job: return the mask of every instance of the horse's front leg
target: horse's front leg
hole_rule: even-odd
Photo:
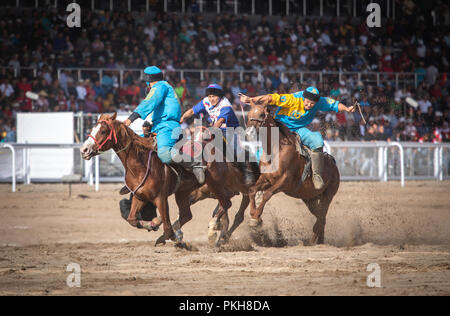
[[[275,184],[265,190],[264,191],[261,203],[258,206],[255,211],[252,209],[250,224],[251,227],[256,227],[261,225],[262,223],[261,217],[266,203],[268,202],[273,195],[281,191],[282,186],[284,185],[287,178],[287,175],[285,174],[275,182]]]
[[[258,191],[258,189],[255,185],[255,187],[252,187],[249,191],[248,197],[250,201],[250,226],[253,227],[259,226],[261,224],[259,220],[254,220],[257,216],[256,217],[257,212],[256,199],[256,195]]]
[[[244,214],[250,202],[249,196],[244,194],[243,195],[240,207],[238,211],[235,216],[234,222],[232,226],[228,231],[225,236],[225,240],[228,241],[233,233],[239,226],[243,221],[244,219]]]
[[[131,208],[130,213],[127,219],[128,223],[134,227],[136,227],[138,226],[138,222],[137,215],[142,208],[144,206],[145,202],[140,200],[134,195],[133,194]]]
[[[156,245],[160,244],[164,244],[166,240],[170,239],[175,240],[175,236],[170,219],[169,214],[169,208],[167,198],[167,196],[163,196],[159,195],[154,201],[155,205],[157,208],[160,214],[161,220],[163,224],[164,233],[159,238],[156,242]]]

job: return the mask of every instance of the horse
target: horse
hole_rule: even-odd
[[[218,221],[222,219],[226,222],[222,226],[221,237],[230,236],[233,230],[228,231],[228,215],[224,216],[231,205],[231,198],[237,191],[227,189],[223,186],[224,172],[230,169],[222,162],[214,162],[208,163],[206,185],[200,192],[195,193],[200,186],[192,174],[162,163],[155,151],[157,144],[153,138],[141,138],[117,119],[117,113],[110,115],[105,114],[101,115],[88,138],[80,150],[83,159],[88,160],[97,155],[110,149],[114,149],[125,169],[125,183],[132,193],[131,210],[126,221],[134,227],[153,230],[155,225],[152,221],[138,220],[137,215],[147,201],[153,203],[159,211],[164,230],[163,235],[157,240],[156,244],[163,243],[169,239],[176,241],[176,245],[187,248],[183,238],[181,227],[192,219],[191,205],[196,202],[207,197],[213,197],[219,200],[220,209],[216,212],[215,225],[210,229],[209,236],[214,234],[210,231],[219,229]],[[171,194],[175,194],[175,198],[179,211],[179,218],[172,226],[169,216],[168,198]],[[243,214],[249,203],[248,197],[244,197],[240,210],[236,216],[234,230],[243,221]],[[242,178],[237,174],[232,172],[232,176]]]
[[[313,228],[313,235],[309,244],[323,244],[327,212],[333,198],[337,192],[340,184],[340,175],[334,158],[330,155],[325,155],[326,160],[323,177],[325,185],[320,191],[315,189],[311,178],[310,165],[305,157],[299,154],[298,138],[283,124],[273,118],[268,108],[257,105],[251,102],[251,108],[248,114],[248,135],[262,127],[267,128],[268,144],[262,154],[260,164],[261,170],[271,164],[267,149],[277,156],[278,168],[267,173],[262,172],[257,182],[249,191],[251,214],[250,226],[254,228],[261,226],[262,222],[261,218],[265,205],[274,194],[281,192],[297,199],[302,199],[310,211],[316,218],[316,222]],[[272,143],[272,135],[271,131],[273,127],[279,129],[279,144]],[[255,199],[257,191],[263,191],[262,199],[257,208]]]

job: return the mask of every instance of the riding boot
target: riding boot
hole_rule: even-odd
[[[202,185],[205,183],[205,172],[206,166],[203,165],[202,162],[192,162],[192,171],[196,178],[199,184]]]
[[[196,178],[198,183],[202,186],[205,182],[205,172],[206,166],[203,164],[203,160],[199,161],[189,161],[194,159],[184,154],[177,150],[172,158],[172,164],[177,165],[187,170],[192,172]]]
[[[198,183],[202,186],[205,182],[205,172],[206,166],[203,165],[202,162],[197,162],[195,161],[189,162],[182,161],[177,163],[176,162],[172,162],[173,165],[177,165],[188,171],[192,171],[192,172],[196,178]]]
[[[130,192],[127,186],[123,186],[120,191],[119,193],[120,195],[124,195],[130,193]]]
[[[314,186],[316,190],[321,190],[324,186],[324,182],[322,177],[324,166],[324,159],[325,154],[322,149],[316,150],[311,152],[312,172],[312,179]]]

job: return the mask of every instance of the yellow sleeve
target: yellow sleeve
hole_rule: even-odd
[[[296,98],[295,98],[293,94],[269,94],[272,98],[272,100],[271,104],[282,107],[287,108],[296,107],[300,101],[302,99]]]

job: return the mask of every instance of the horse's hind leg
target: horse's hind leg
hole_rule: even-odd
[[[329,191],[325,191],[324,193],[315,198],[308,200],[303,200],[311,212],[316,218],[316,222],[313,227],[313,235],[310,241],[310,245],[320,244],[324,244],[324,240],[326,220],[327,213],[330,205],[335,193]]]
[[[324,210],[323,206],[324,206],[321,200],[322,196],[317,197],[309,200],[304,200],[305,203],[310,211],[316,218],[316,222],[313,227],[313,235],[309,243],[311,245],[320,244],[324,244],[324,233],[326,222],[326,215],[328,207]]]

